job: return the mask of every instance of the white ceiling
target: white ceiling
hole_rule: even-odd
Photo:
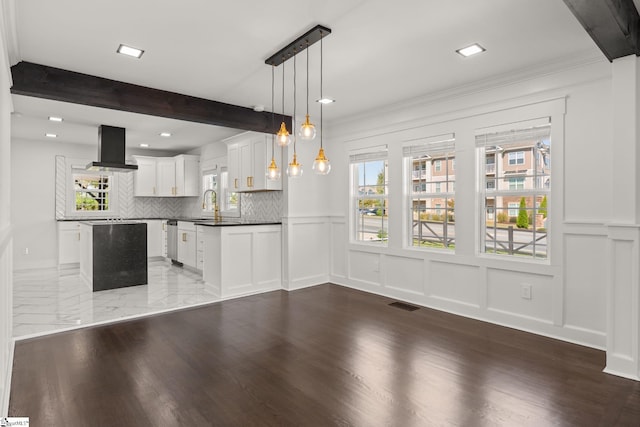
[[[166,0],[113,0],[101,2],[81,0],[14,0],[18,51],[13,54],[22,60],[248,107],[258,105],[271,106],[271,70],[263,60],[318,23],[328,27],[334,32],[324,40],[324,93],[337,101],[324,109],[326,123],[399,102],[488,79],[586,57],[601,55],[591,39],[561,0],[356,0],[253,0],[226,2],[203,0],[170,1]],[[44,132],[55,131],[64,142],[96,143],[99,123],[127,127],[127,144],[149,143],[152,148],[186,150],[240,131],[31,98],[14,96],[13,134],[20,138],[45,139]],[[310,98],[319,98],[319,43],[310,48]],[[304,114],[305,55],[298,55],[298,114]],[[477,57],[462,58],[454,51],[477,41],[488,50]],[[146,50],[140,61],[114,52],[121,42]],[[286,63],[287,93],[285,113],[292,114],[291,60]],[[281,110],[282,66],[276,70],[276,112]],[[47,122],[48,115],[60,115],[66,119],[61,125]],[[317,122],[318,104],[311,103],[312,120]],[[157,136],[166,129],[175,135],[169,140]]]

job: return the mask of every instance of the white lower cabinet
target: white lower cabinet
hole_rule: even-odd
[[[162,252],[166,253],[165,246],[163,240],[163,220],[146,220],[145,222],[147,225],[147,257],[150,258],[156,257],[160,257],[164,256]]]
[[[203,271],[204,259],[204,228],[206,227],[200,225],[196,225],[196,267],[198,271]]]
[[[281,288],[281,225],[272,225],[204,227],[204,259],[203,280],[213,287],[219,298],[227,298],[264,292]]]
[[[196,228],[195,223],[183,221],[178,221],[178,243],[177,245],[178,261],[185,266],[197,269],[197,251]]]
[[[80,261],[80,242],[81,238],[80,231],[80,222],[76,221],[60,221],[58,224],[58,263],[59,267],[72,266],[77,266]]]

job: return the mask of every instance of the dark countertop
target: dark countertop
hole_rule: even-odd
[[[199,225],[215,227],[228,226],[242,226],[265,225],[281,225],[281,221],[272,221],[250,220],[239,218],[225,218],[224,220],[216,222],[211,218],[196,218],[174,217],[169,218],[165,217],[160,218],[136,218],[126,219],[100,218],[72,218],[58,219],[55,221],[59,222],[72,221],[84,223],[91,225],[106,225],[139,223],[146,220],[172,220],[188,222],[192,222]]]
[[[234,226],[245,226],[268,225],[281,225],[280,221],[275,222],[269,221],[251,221],[237,220],[239,221],[227,220],[219,221],[217,222],[213,220],[195,220],[195,225],[209,226],[211,227]]]

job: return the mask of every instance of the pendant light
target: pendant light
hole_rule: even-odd
[[[310,122],[309,109],[309,43],[306,39],[306,64],[307,68],[306,75],[306,111],[305,120],[301,127],[299,131],[299,135],[302,140],[313,140],[316,136],[316,129],[314,125]]]
[[[292,162],[288,166],[287,171],[287,175],[291,178],[296,178],[302,175],[303,173],[302,165],[298,163],[297,159],[296,146],[296,138],[294,134],[293,141],[293,155]],[[294,93],[293,102],[292,128],[295,128],[296,101],[296,51],[294,47],[293,56],[294,63],[293,82],[293,95]]]
[[[315,173],[321,175],[327,175],[331,170],[331,166],[330,161],[326,158],[323,147],[323,104],[320,102],[320,147],[319,152],[313,164],[312,168]],[[320,35],[320,99],[323,99],[323,34],[321,30]]]
[[[275,135],[272,133],[271,138],[272,158],[270,164],[267,169],[267,179],[274,181],[280,179],[281,173],[276,163],[274,153],[275,155]],[[275,82],[274,72],[275,67],[273,64],[271,67],[271,84],[271,123],[272,129],[275,123],[274,116],[274,96],[275,88],[274,90]]]
[[[287,146],[291,143],[291,138],[290,134],[287,129],[284,119],[284,113],[285,91],[285,67],[284,69],[285,58],[283,57],[282,65],[283,63],[282,76],[283,83],[282,90],[282,122],[279,130],[277,133],[277,139],[278,145],[282,147]]]

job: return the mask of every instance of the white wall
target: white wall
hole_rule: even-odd
[[[21,140],[14,140],[11,145],[12,149],[11,156],[12,165],[11,182],[12,189],[11,204],[11,214],[14,231],[14,269],[47,268],[57,266],[57,224],[55,219],[56,175],[56,155],[79,159],[91,159],[96,157],[96,147],[91,145],[69,144],[57,141],[52,143]],[[25,248],[29,248],[29,254],[25,255]]]
[[[12,235],[9,206],[10,206],[11,153],[10,133],[11,129],[10,121],[12,108],[10,94],[11,79],[10,79],[6,24],[8,20],[6,15],[9,2],[3,2],[0,6],[0,416],[6,415],[8,409],[12,347]]]
[[[595,59],[556,70],[510,77],[508,81],[485,82],[477,87],[395,105],[383,111],[365,114],[333,125],[326,153],[331,156],[329,235],[331,240],[330,274],[332,282],[491,322],[604,349],[606,344],[607,318],[607,229],[604,223],[610,219],[612,176],[611,67],[605,60]],[[475,213],[479,204],[475,185],[474,129],[538,117],[542,115],[552,116],[553,166],[553,185],[550,217],[551,253],[549,262],[535,263],[478,255],[479,221]],[[460,233],[454,254],[404,248],[402,241],[402,143],[416,138],[433,136],[450,132],[456,135],[456,230]],[[389,144],[390,206],[390,240],[387,248],[351,243],[349,236],[349,149]],[[533,299],[521,299],[521,283],[531,283]]]

